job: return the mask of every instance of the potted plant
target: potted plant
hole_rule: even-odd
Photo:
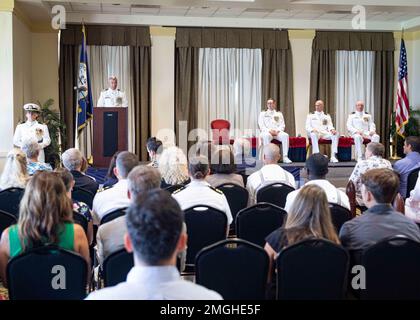
[[[45,162],[49,163],[55,168],[60,166],[61,145],[65,144],[65,140],[66,136],[65,134],[66,126],[60,117],[60,113],[53,108],[54,100],[50,98],[42,104],[38,100],[38,103],[41,107],[41,111],[39,117],[39,121],[46,125],[47,125],[51,141],[50,145],[44,149],[45,153]]]
[[[408,122],[405,126],[405,136],[420,136],[420,110],[415,110],[411,107],[409,108],[410,116]],[[396,148],[396,155],[399,157],[404,157],[403,148],[404,143],[404,139],[400,136],[397,137],[396,129],[395,116],[395,111],[392,114],[392,122],[390,136],[391,134],[393,147]],[[395,147],[395,141],[398,142]]]

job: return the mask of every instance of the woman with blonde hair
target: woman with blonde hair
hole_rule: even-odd
[[[25,154],[18,148],[14,148],[8,153],[4,169],[0,179],[0,190],[2,190],[13,187],[18,188],[25,188],[27,182],[29,178],[27,171],[27,159]]]
[[[159,161],[158,169],[162,177],[162,181],[161,188],[165,188],[169,187],[173,185],[183,185],[189,183],[190,181],[188,173],[188,166],[187,159],[181,148],[173,146],[164,150],[160,156]]]
[[[9,260],[14,257],[19,255],[32,248],[50,244],[54,244],[62,248],[78,253],[87,261],[88,265],[90,261],[88,244],[86,236],[82,227],[73,223],[72,215],[73,211],[71,199],[66,196],[66,189],[61,179],[54,172],[38,171],[29,181],[20,205],[20,211],[18,223],[4,230],[1,237],[0,244],[0,273],[4,284],[6,280],[6,268]]]
[[[310,184],[301,188],[297,195],[282,227],[274,231],[266,237],[266,243],[264,249],[268,253],[270,260],[270,270],[273,271],[273,264],[279,253],[283,249],[300,241],[311,238],[325,239],[333,242],[339,245],[340,242],[333,224],[326,194],[323,189],[316,185]]]

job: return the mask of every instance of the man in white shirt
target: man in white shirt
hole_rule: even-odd
[[[283,115],[280,111],[276,111],[276,107],[275,100],[270,97],[267,101],[267,109],[260,113],[258,122],[260,130],[261,130],[260,137],[262,141],[262,145],[264,146],[270,143],[274,139],[282,142],[282,146],[283,163],[291,163],[292,161],[288,158],[289,142],[289,135],[284,131],[285,127],[285,124]]]
[[[90,300],[222,300],[221,295],[204,287],[182,279],[176,267],[176,258],[178,254],[186,249],[187,235],[183,226],[184,221],[183,214],[177,202],[167,191],[157,189],[147,193],[140,197],[129,208],[126,216],[128,232],[125,236],[125,248],[134,255],[134,267],[130,270],[126,281],[115,286],[93,292],[86,298]]]
[[[356,157],[358,161],[362,159],[363,154],[362,151],[363,139],[365,138],[370,140],[373,142],[379,142],[380,138],[378,134],[376,134],[376,127],[371,115],[364,111],[364,101],[357,101],[356,106],[356,111],[349,115],[347,122],[347,127],[349,134],[354,140],[355,145],[356,149]]]
[[[124,151],[119,153],[116,160],[116,166],[114,169],[114,175],[118,178],[118,182],[112,187],[96,194],[94,198],[92,211],[94,224],[99,225],[102,218],[107,214],[118,209],[120,209],[128,207],[130,203],[128,196],[127,177],[131,170],[139,164],[137,156],[130,152]]]
[[[191,157],[188,165],[191,182],[184,187],[175,191],[172,195],[178,202],[182,210],[185,210],[197,205],[206,205],[224,212],[227,217],[227,222],[228,226],[232,223],[233,219],[228,202],[223,192],[212,187],[205,179],[210,172],[207,158],[203,156]]]
[[[335,203],[344,207],[350,210],[350,206],[348,197],[345,192],[342,191],[337,188],[326,179],[326,175],[328,174],[328,159],[323,155],[319,153],[311,155],[306,161],[305,165],[309,181],[304,185],[315,184],[322,188],[325,192],[327,196],[328,202]],[[285,210],[289,211],[292,206],[297,195],[300,190],[295,190],[288,194],[286,199]]]
[[[264,147],[263,152],[263,158],[264,166],[259,170],[250,175],[247,180],[247,187],[249,194],[249,204],[256,204],[256,197],[258,190],[268,184],[278,182],[284,183],[291,186],[291,187],[296,188],[296,183],[292,174],[279,166],[278,162],[280,157],[279,152],[279,147],[272,142]]]
[[[38,105],[33,103],[29,103],[22,106],[26,112],[25,114],[27,121],[23,123],[17,125],[14,135],[13,140],[13,144],[18,147],[22,149],[23,142],[29,139],[35,139],[38,143],[40,151],[39,152],[38,161],[44,163],[45,159],[44,148],[46,148],[51,142],[47,125],[42,124],[37,121],[42,108]]]
[[[121,216],[111,221],[99,226],[96,238],[97,240],[97,254],[100,265],[103,263],[104,259],[112,253],[124,247],[124,236],[127,231],[126,224],[126,216]],[[161,180],[161,176],[158,170],[149,166],[144,165],[140,165],[132,169],[127,178],[127,185],[128,187],[127,196],[132,204],[141,194],[154,189],[160,188]]]
[[[325,114],[323,110],[324,108],[324,103],[321,99],[315,102],[315,112],[311,113],[307,116],[306,123],[306,129],[308,136],[311,140],[312,146],[312,153],[319,153],[319,148],[318,141],[320,138],[324,139],[331,140],[332,143],[331,148],[331,155],[330,162],[338,162],[336,155],[338,152],[338,146],[339,134],[335,129],[333,125],[331,117],[329,114]]]
[[[105,90],[102,91],[98,100],[97,106],[100,107],[128,107],[128,102],[125,93],[117,89],[118,80],[115,76],[111,76],[110,78],[109,76],[109,88]]]

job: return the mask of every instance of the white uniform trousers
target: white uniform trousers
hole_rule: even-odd
[[[269,132],[261,132],[260,136],[262,143],[263,147],[264,146],[270,143],[274,138],[282,143],[282,153],[283,157],[287,157],[288,156],[289,144],[289,135],[285,132],[281,131],[277,134],[278,135],[273,137]]]
[[[319,153],[319,146],[318,141],[320,138],[333,141],[332,142],[331,149],[331,157],[335,157],[335,154],[338,153],[338,144],[339,136],[337,131],[335,135],[334,135],[330,133],[319,133],[311,132],[310,135],[312,146],[312,153]]]
[[[354,141],[356,152],[356,157],[357,159],[362,158],[363,153],[362,150],[363,143],[363,139],[366,138],[371,140],[371,142],[379,142],[380,140],[380,138],[378,134],[375,134],[371,136],[369,134],[365,135],[367,134],[360,135],[362,134],[353,134],[352,137]]]

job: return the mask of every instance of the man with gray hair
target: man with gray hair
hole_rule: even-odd
[[[256,198],[258,190],[263,187],[267,185],[272,183],[279,182],[284,183],[291,186],[291,187],[296,188],[296,183],[292,174],[279,166],[278,161],[280,160],[279,147],[273,143],[269,143],[264,147],[263,152],[263,158],[264,166],[259,170],[250,175],[247,180],[247,187],[249,194],[249,204],[251,205],[257,203]]]
[[[114,76],[110,76],[108,80],[109,80],[109,88],[102,91],[98,100],[97,107],[128,107],[128,102],[125,93],[117,89],[118,81],[116,77]]]
[[[97,256],[100,264],[102,264],[105,258],[117,250],[124,248],[124,234],[127,232],[125,216],[121,216],[100,226],[97,233]],[[161,176],[158,170],[150,166],[140,165],[132,169],[127,178],[127,198],[129,199],[129,203],[133,203],[141,194],[154,189],[160,188]]]
[[[62,161],[63,165],[66,169],[70,171],[74,178],[75,184],[74,188],[81,188],[91,192],[94,196],[98,189],[99,185],[94,179],[88,176],[81,171],[83,162],[83,156],[79,149],[71,148],[67,150],[62,154]]]
[[[385,152],[385,148],[381,143],[377,142],[370,142],[366,147],[365,156],[365,160],[358,161],[349,179],[351,181],[354,183],[356,192],[356,200],[359,206],[364,206],[361,189],[362,185],[361,179],[363,174],[372,169],[382,168],[393,169],[391,164],[387,159],[383,159]]]
[[[114,173],[118,180],[118,182],[112,187],[96,194],[93,203],[93,220],[94,224],[99,225],[102,218],[107,214],[118,209],[120,209],[128,207],[130,203],[128,196],[128,187],[127,178],[131,170],[139,164],[139,161],[136,155],[128,151],[124,151],[119,153],[116,159],[116,166],[114,169]]]
[[[37,159],[39,159],[40,147],[38,141],[34,138],[29,138],[25,140],[24,140],[22,144],[21,150],[26,154],[27,160],[27,167],[28,175],[32,176],[36,171],[51,171],[52,169],[51,165],[46,163],[41,162]]]

